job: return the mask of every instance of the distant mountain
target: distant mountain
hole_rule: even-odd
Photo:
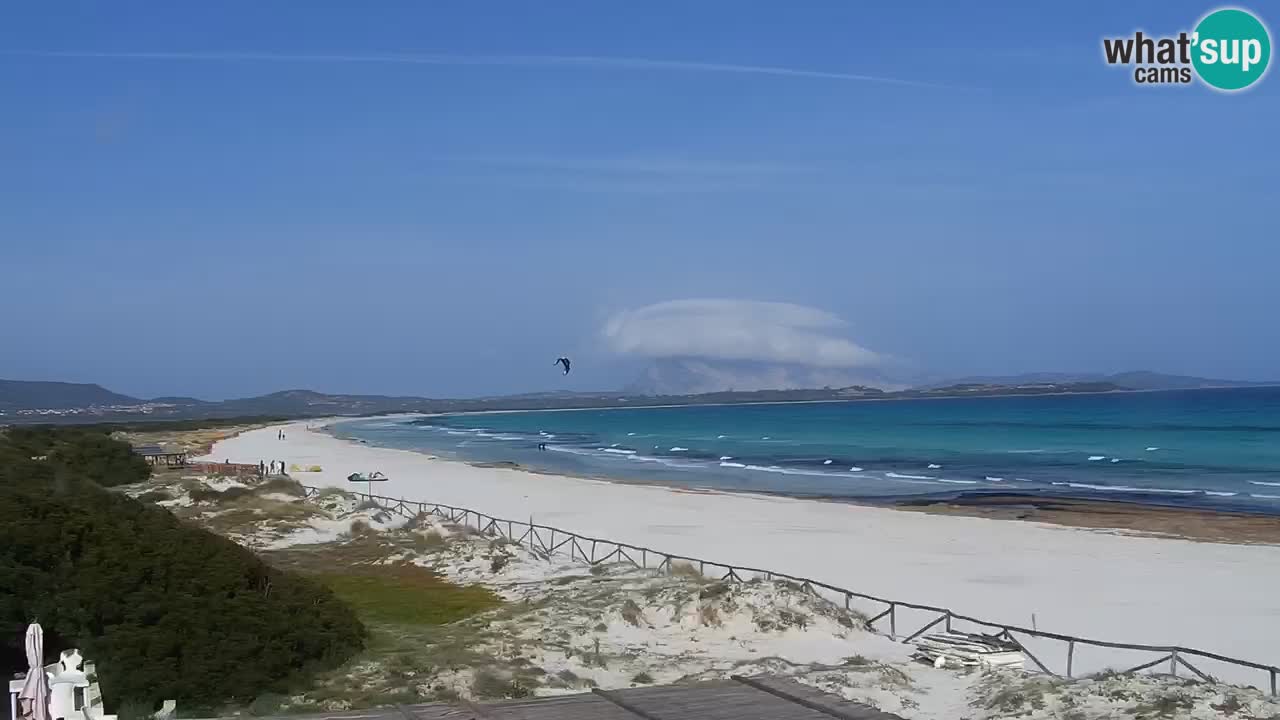
[[[185,406],[209,404],[210,401],[201,400],[196,398],[180,396],[172,397],[165,396],[153,399],[147,402],[155,404],[161,404]]]
[[[96,384],[56,382],[0,380],[0,411],[37,407],[55,410],[61,409],[134,405],[143,402],[138,399],[110,391]]]
[[[1237,381],[1158,373],[1149,371],[1132,371],[1115,374],[1091,373],[1031,373],[1007,376],[985,376],[962,378],[924,385],[919,389],[934,389],[960,385],[988,385],[1011,386],[1073,383],[1110,383],[1122,388],[1133,390],[1176,390],[1245,387],[1259,387],[1280,384],[1276,382]]]
[[[623,389],[628,394],[648,396],[690,395],[710,393],[840,388],[856,386],[890,390],[903,389],[905,385],[894,382],[875,369],[861,369],[855,370],[817,367],[789,364],[715,360],[700,358],[666,358],[653,361],[638,379]]]
[[[1257,386],[1267,385],[1139,372],[1103,376],[1050,373],[956,380],[942,385],[897,389],[872,372],[862,382],[848,382],[854,374],[809,368],[682,362],[655,365],[635,386],[620,392],[546,392],[509,396],[463,399],[434,399],[410,396],[330,394],[307,390],[288,390],[255,397],[209,402],[188,397],[166,397],[146,400],[115,393],[93,384],[0,380],[0,424],[64,422],[131,422],[141,420],[192,420],[258,417],[298,418],[332,416],[621,407],[811,401],[835,401],[1113,392],[1117,391]]]

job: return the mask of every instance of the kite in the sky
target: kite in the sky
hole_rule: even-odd
[[[570,371],[571,361],[566,357],[561,357],[556,360],[554,364],[558,364],[563,366],[563,374],[567,375]]]

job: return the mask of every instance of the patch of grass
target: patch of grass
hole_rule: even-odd
[[[275,693],[264,693],[256,698],[247,708],[249,714],[258,717],[277,715],[282,707],[287,702],[288,698],[283,695]]]
[[[608,665],[606,660],[602,654],[600,648],[600,642],[598,638],[594,640],[594,646],[593,653],[589,656],[584,656],[584,660],[591,666],[607,669]]]
[[[516,677],[509,679],[498,673],[490,670],[481,670],[475,674],[472,684],[472,692],[476,697],[485,698],[522,698],[532,696],[533,689],[527,680]]]
[[[150,702],[132,700],[122,703],[116,713],[119,720],[148,720],[155,711],[156,707],[154,703]]]
[[[715,582],[700,590],[699,593],[699,598],[705,600],[715,598],[730,592],[730,585],[726,582]]]
[[[808,616],[802,613],[780,608],[778,608],[776,620],[765,616],[759,616],[755,618],[756,627],[763,632],[767,632],[775,630],[782,631],[794,627],[802,630],[806,628],[809,622]]]
[[[491,591],[478,586],[458,586],[425,568],[406,564],[352,568],[346,572],[318,574],[315,578],[332,589],[337,596],[353,608],[362,620],[403,625],[437,625],[449,623],[498,606],[501,602]]]
[[[861,655],[855,655],[844,659],[843,664],[850,667],[864,667],[873,664],[873,661]]]
[[[502,554],[497,554],[491,559],[490,568],[492,573],[496,574],[502,571],[508,564],[510,560],[509,556]]]
[[[984,678],[982,684],[984,695],[974,701],[973,705],[983,705],[989,710],[994,710],[1011,715],[1024,715],[1044,708],[1046,694],[1057,690],[1053,681],[1041,678],[1017,679],[996,673],[988,673]],[[909,677],[904,676],[907,685],[911,684]],[[884,681],[889,682],[891,678],[883,677]],[[882,668],[889,669],[889,665]]]
[[[422,552],[438,551],[444,548],[447,544],[446,538],[438,531],[433,530],[423,534],[416,534],[415,547]]]
[[[602,564],[597,564],[595,565],[591,565],[589,569],[589,573],[593,576],[603,576],[606,572],[606,567]]]
[[[632,599],[628,598],[624,602],[620,611],[622,618],[628,623],[639,628],[643,620],[643,614],[641,608]]]
[[[596,632],[607,632],[608,628],[605,623],[601,622],[594,626],[593,630]]]
[[[1211,706],[1214,710],[1228,716],[1232,716],[1245,707],[1245,703],[1236,695],[1229,695],[1224,698],[1222,703]]]
[[[673,576],[684,577],[701,581],[706,580],[703,575],[692,563],[681,561],[672,561],[669,565],[669,574]]]
[[[457,701],[460,697],[457,691],[442,685],[437,685],[432,688],[432,697],[438,701],[447,702],[452,702]]]
[[[361,519],[356,519],[351,522],[349,528],[349,533],[353,536],[365,535],[370,532],[370,527],[368,523]]]
[[[655,682],[653,678],[646,672],[641,672],[636,674],[630,681],[634,684],[643,684],[647,685]]]
[[[1001,688],[985,700],[986,709],[996,710],[1002,713],[1020,713],[1029,703],[1029,699],[1026,693],[1017,687],[1010,686]]]
[[[717,608],[713,605],[705,605],[699,609],[700,622],[704,625],[714,627],[721,625],[721,622]]]
[[[516,677],[510,682],[508,693],[508,697],[515,698],[526,698],[533,695],[536,686],[528,678]]]
[[[141,502],[155,504],[166,501],[172,500],[173,496],[168,492],[163,490],[151,490],[136,497]]]
[[[230,487],[222,491],[201,486],[190,490],[189,495],[193,502],[201,503],[206,502],[225,503],[252,495],[253,491],[247,488],[239,487]]]
[[[1190,710],[1194,705],[1194,699],[1188,695],[1177,691],[1171,692],[1139,705],[1134,711],[1136,718],[1172,718],[1178,716],[1180,712]]]
[[[266,522],[272,526],[282,528],[297,527],[307,524],[309,520],[324,513],[307,503],[295,502],[283,502],[260,498],[249,495],[240,498],[223,511],[203,518],[198,522],[208,530],[223,534],[256,526],[260,523]]]
[[[910,676],[901,669],[885,664],[880,666],[879,670],[882,687],[890,686],[903,687],[909,687],[912,683]]]
[[[285,494],[301,498],[305,496],[306,492],[302,485],[298,481],[288,478],[281,477],[272,479],[258,485],[254,488],[254,492],[261,494],[266,493],[276,493]]]

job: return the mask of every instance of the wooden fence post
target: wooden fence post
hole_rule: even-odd
[[[472,513],[480,533],[487,534],[490,527],[496,535],[501,535],[501,522],[507,524],[507,538],[517,544],[523,543],[514,536],[514,521],[494,518],[464,508],[420,502],[410,503],[404,498],[397,499],[354,490],[350,494],[386,510],[401,514],[407,513],[416,506],[419,513],[432,515],[454,523],[470,524]],[[895,641],[910,642],[935,626],[945,622],[946,631],[953,632],[953,614],[950,609],[908,605],[915,609],[937,611],[943,614],[900,641],[897,633],[896,612],[898,603],[869,596],[857,595],[861,598],[889,604],[888,610],[869,620],[870,626],[888,614],[890,626],[889,638]],[[574,560],[582,559],[594,565],[617,555],[636,565],[635,561],[617,542],[591,540],[590,558],[579,542],[582,537],[570,532],[560,531],[570,537],[570,557]],[[1074,650],[1077,643],[1164,653],[1165,648],[1149,646],[1108,643],[1069,636],[1049,634],[1052,638],[1067,642],[1066,678],[1074,678]],[[1172,649],[1169,654],[1121,673],[1130,674],[1154,667],[1168,659],[1170,675],[1177,677],[1179,663],[1204,681],[1211,679],[1181,657],[1179,649]],[[1280,668],[1189,650],[1190,654],[1204,656],[1241,666],[1268,671],[1271,697],[1280,697]],[[540,544],[548,556],[556,550],[556,528],[546,527],[551,533],[550,549],[534,527],[532,514],[528,524],[529,547],[534,550]],[[1046,674],[1055,675],[1019,641],[1013,637],[1008,627],[1003,627],[1003,637],[1013,643]],[[655,551],[662,561],[654,568],[661,573],[674,574],[674,556]],[[768,570],[752,570],[752,578],[763,576],[770,581],[791,576],[778,574]],[[726,567],[728,573],[721,579],[742,581],[734,566],[710,562],[713,567]],[[852,591],[824,585],[828,591],[844,594],[846,611],[851,609]],[[682,562],[697,563],[699,575],[706,577],[707,559],[682,558]],[[614,550],[597,560],[599,542],[614,546]],[[808,581],[797,578],[787,582],[800,581],[805,592],[821,596]],[[305,498],[317,497],[322,493],[320,488],[303,486]],[[1002,626],[961,615],[960,620],[990,627]],[[640,568],[647,569],[647,548],[632,548],[641,550]],[[235,465],[214,464],[209,467],[235,470]],[[1035,627],[1035,617],[1033,613],[1031,635],[1042,636]]]

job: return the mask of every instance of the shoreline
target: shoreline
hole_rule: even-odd
[[[306,421],[285,425],[286,440],[277,440],[274,426],[218,442],[213,455],[246,462],[277,458],[302,467],[321,466],[320,472],[296,472],[293,478],[306,485],[365,490],[345,479],[350,473],[380,470],[390,478],[375,489],[379,495],[476,509],[496,517],[521,518],[584,535],[737,566],[767,568],[879,596],[948,608],[959,614],[1024,625],[1037,623],[1041,630],[1136,644],[1191,647],[1273,663],[1277,652],[1269,639],[1280,633],[1280,620],[1270,599],[1280,592],[1280,577],[1268,571],[1280,564],[1280,546],[1189,540],[1122,530],[1082,529],[1035,517],[1021,522],[949,512],[905,512],[901,509],[770,496],[684,490],[535,473],[504,467],[479,467],[409,451],[352,442],[307,429]],[[1077,653],[1077,667],[1124,664],[1126,658],[1096,659]],[[1231,671],[1211,665],[1203,671],[1229,678]]]
[[[331,426],[351,418],[330,418],[314,429],[340,442],[419,454],[440,462],[456,463],[481,469],[503,469],[549,477],[561,477],[626,486],[663,488],[672,491],[818,502],[940,515],[963,516],[1005,521],[1041,522],[1053,525],[1095,531],[1114,531],[1201,542],[1280,545],[1280,515],[1260,508],[1194,506],[1175,501],[1183,496],[1162,497],[1157,493],[1135,493],[1130,496],[1102,497],[1066,490],[1054,493],[995,489],[944,491],[929,494],[886,496],[882,498],[803,494],[764,490],[748,491],[690,486],[659,480],[647,481],[597,474],[543,469],[508,460],[487,461],[437,455],[427,450],[392,448],[336,435]],[[416,414],[398,414],[394,417],[428,417]]]
[[[763,491],[754,492],[692,487],[660,482],[634,482],[603,476],[554,472],[526,466],[514,461],[470,461],[443,457],[406,449],[445,463],[457,463],[480,469],[503,469],[543,476],[564,477],[600,483],[663,488],[671,492],[764,498],[778,498],[939,515],[964,516],[1010,522],[1044,523],[1082,530],[1109,531],[1198,542],[1280,546],[1280,516],[1264,512],[1220,510],[1149,503],[1123,499],[1109,500],[1015,492],[982,492],[954,494],[946,497],[923,496],[891,498],[881,502],[860,498],[809,496]],[[341,442],[360,442],[333,436]]]
[[[447,416],[545,412],[569,412],[594,410],[647,409],[666,409],[692,407],[710,407],[774,405],[827,404],[867,402],[886,402],[901,401],[1036,397],[1087,396],[1122,394],[1239,390],[1280,387],[1280,383],[1246,386],[1215,386],[1191,388],[1159,388],[1145,389],[1119,388],[1107,390],[1066,391],[1027,393],[999,392],[982,394],[894,397],[859,397],[810,400],[780,400],[694,403],[618,405],[552,408],[534,408],[449,411],[414,413],[400,413],[400,415]],[[384,415],[359,416],[360,420]],[[354,416],[347,419],[358,419]]]

